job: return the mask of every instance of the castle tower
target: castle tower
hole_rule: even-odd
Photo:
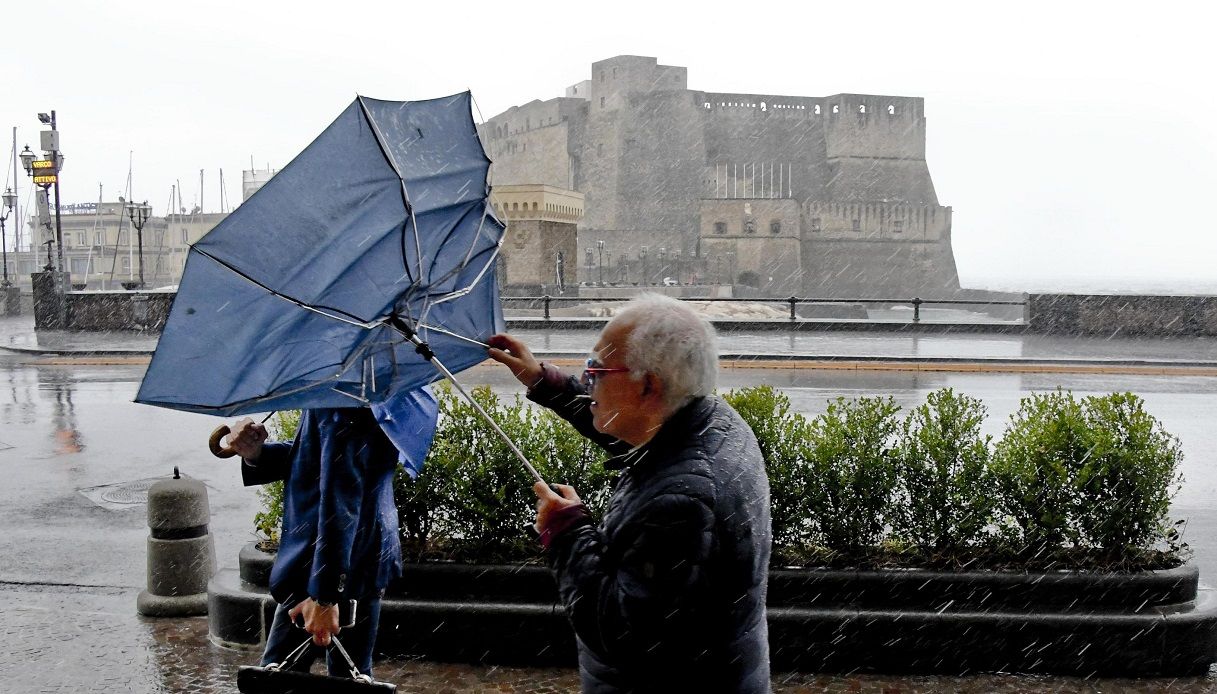
[[[543,184],[495,185],[490,195],[497,217],[507,225],[499,261],[499,281],[505,295],[559,295],[576,284],[577,254],[577,224],[583,213],[584,199],[580,193]]]

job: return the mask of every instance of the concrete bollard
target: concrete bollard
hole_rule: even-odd
[[[158,481],[148,491],[148,524],[151,532],[148,541],[147,590],[141,591],[137,599],[137,612],[147,616],[176,616],[207,614],[207,583],[215,571],[215,556],[213,539],[209,533],[209,508],[205,485],[198,480],[182,479],[175,466],[174,478]]]

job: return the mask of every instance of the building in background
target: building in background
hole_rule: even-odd
[[[922,98],[851,94],[818,97],[706,92],[688,89],[686,67],[659,65],[653,57],[620,56],[593,63],[590,78],[568,88],[563,97],[513,107],[481,125],[495,185],[541,184],[583,193],[586,207],[578,228],[579,278],[597,283],[601,253],[612,258],[604,275],[648,284],[729,281],[767,294],[864,297],[952,295],[959,287],[951,243],[951,208],[939,204],[925,158],[926,117]]]

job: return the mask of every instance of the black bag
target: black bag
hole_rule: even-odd
[[[395,684],[374,681],[359,672],[337,637],[331,637],[331,648],[337,648],[350,667],[350,678],[313,674],[289,669],[306,651],[313,640],[309,637],[285,658],[283,663],[275,663],[265,666],[243,666],[239,668],[237,678],[238,690],[243,694],[311,694],[315,693],[358,694],[394,693],[398,690]]]

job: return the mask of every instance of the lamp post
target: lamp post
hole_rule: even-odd
[[[648,246],[641,246],[639,253],[639,257],[642,267],[642,275],[640,279],[642,285],[645,286],[649,283],[649,276],[647,268],[647,260]]]
[[[141,203],[128,202],[126,208],[130,219],[137,232],[139,260],[139,281],[138,288],[144,288],[144,263],[142,251],[142,231],[151,212],[151,206],[145,201]]]
[[[55,243],[57,252],[58,270],[62,273],[66,273],[63,246],[60,208],[59,175],[62,168],[63,156],[59,146],[59,134],[57,130],[56,111],[52,110],[48,113],[39,113],[38,118],[41,123],[49,125],[51,130],[41,132],[41,144],[45,157],[41,159],[35,159],[34,153],[26,146],[20,157],[28,175],[34,179],[34,184],[42,186],[45,190],[53,187],[55,199]],[[65,288],[57,283],[61,291]]]
[[[604,242],[603,240],[597,240],[598,258],[598,284],[603,287]]]
[[[5,223],[9,215],[12,211],[16,203],[16,194],[8,187],[2,197],[2,206],[0,206],[0,252],[3,256],[3,279],[0,283],[0,288],[7,289],[13,285],[9,279],[7,263],[7,241],[5,229]]]

